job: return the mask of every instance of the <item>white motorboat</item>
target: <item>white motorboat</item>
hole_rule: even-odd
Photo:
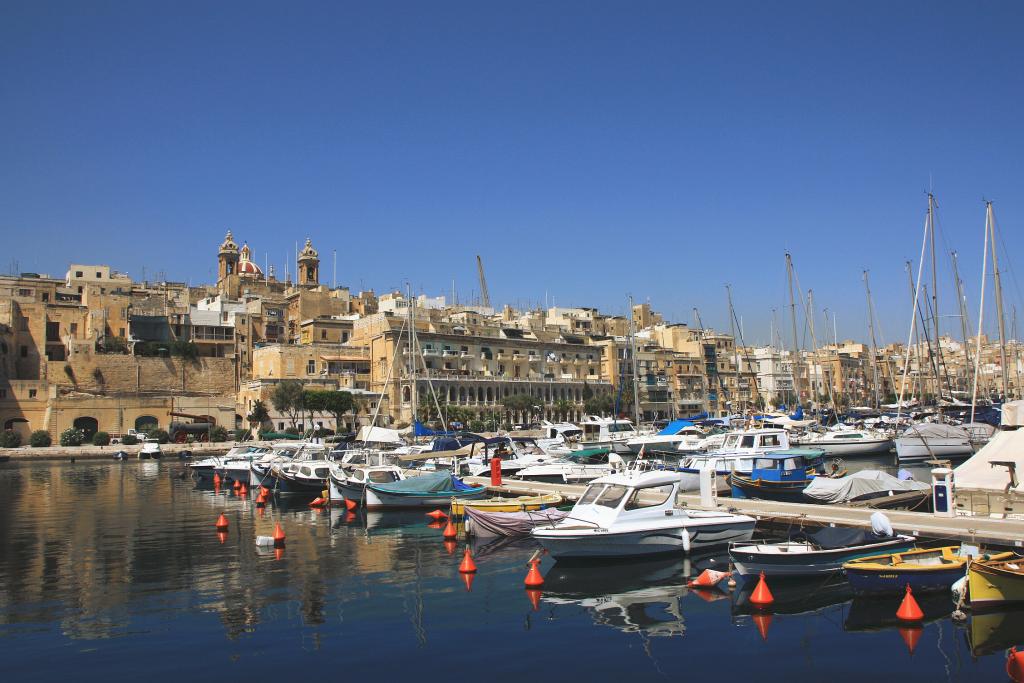
[[[352,500],[359,504],[363,504],[366,484],[387,484],[405,479],[405,474],[402,468],[391,462],[391,455],[378,451],[356,451],[347,455],[343,461],[334,463],[330,466],[329,479],[329,495],[332,503],[339,504],[344,500]]]
[[[636,429],[630,420],[588,415],[580,423],[583,432],[582,441],[582,448],[610,447],[617,452],[629,452],[626,442],[638,436]]]
[[[565,519],[554,524],[535,528],[530,534],[555,558],[613,558],[643,556],[664,553],[686,553],[703,548],[750,540],[756,522],[752,517],[716,510],[681,509],[674,507],[680,484],[675,472],[630,470],[624,473],[610,475],[593,481]]]
[[[697,450],[699,442],[707,436],[704,431],[687,420],[676,420],[669,423],[666,427],[656,434],[635,437],[625,442],[632,453],[639,453],[641,449],[650,450],[675,449],[682,451],[692,451]]]
[[[576,450],[565,457],[533,465],[519,469],[515,476],[520,479],[534,481],[573,484],[581,484],[622,470],[624,465],[621,457],[605,448]]]
[[[980,445],[973,442],[967,430],[961,427],[939,423],[921,423],[909,426],[895,442],[899,462],[919,462],[937,459],[961,458],[970,457]]]
[[[138,454],[138,459],[159,459],[162,454],[159,441],[156,439],[145,439]]]
[[[882,455],[889,453],[893,446],[893,440],[881,432],[870,430],[848,429],[841,429],[828,431],[823,434],[801,439],[798,445],[819,448],[829,455],[846,458],[850,457]]]
[[[700,472],[713,467],[717,475],[718,490],[723,493],[729,489],[726,479],[727,475],[734,471],[743,474],[750,474],[754,457],[766,453],[791,449],[789,434],[785,429],[755,428],[728,432],[725,436],[722,447],[684,459],[678,468],[682,491],[699,491]],[[822,451],[807,449],[807,457],[822,456]]]
[[[500,436],[469,444],[464,448],[469,450],[469,455],[459,458],[457,468],[461,476],[487,476],[490,472],[492,458],[500,458],[502,476],[511,476],[527,467],[554,461],[555,457],[548,454],[531,439],[523,437],[514,438],[506,436]]]

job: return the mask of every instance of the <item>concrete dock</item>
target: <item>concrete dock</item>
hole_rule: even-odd
[[[983,517],[943,517],[929,513],[883,510],[896,532],[938,540],[949,540],[951,544],[963,542],[974,544],[1007,546],[1014,548],[1024,548],[1024,520]],[[754,517],[764,526],[798,529],[801,525],[814,526],[825,525],[870,528],[870,517],[876,510],[871,508],[830,505],[820,505],[719,497],[719,507]],[[504,479],[501,487],[490,487],[497,493],[508,495],[530,495],[542,493],[557,493],[567,500],[574,501],[585,491],[585,486]],[[699,495],[682,494],[678,498],[679,505],[701,508]],[[483,477],[468,477],[467,483],[490,486],[490,479]]]

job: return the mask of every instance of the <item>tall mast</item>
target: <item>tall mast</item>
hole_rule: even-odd
[[[932,311],[935,348],[936,352],[935,361],[936,399],[941,403],[942,387],[938,364],[939,360],[938,351],[940,342],[939,311],[937,300],[938,289],[937,282],[937,268],[935,226],[935,201],[933,193],[928,193],[928,200],[929,239],[931,243],[932,279]]]
[[[806,313],[805,318],[808,322],[813,351],[813,359],[821,373],[821,380],[824,382],[826,378],[824,368],[822,365],[819,354],[819,346],[816,339],[814,323],[814,314],[813,291],[809,289]],[[838,410],[833,392],[832,379],[825,383],[828,390],[828,396],[831,403],[835,417],[838,419]],[[827,338],[827,328],[826,330],[826,340]]]
[[[868,270],[864,270],[863,275],[866,291],[868,315],[869,317],[869,331],[871,343],[871,363],[873,379],[874,393],[874,407],[877,411],[880,405],[879,390],[879,379],[877,363],[877,346],[874,328],[874,312],[870,288]]]
[[[733,376],[737,403],[740,403],[740,387],[739,356],[737,344],[736,327],[734,323],[735,316],[732,301],[730,285],[726,284],[727,298],[729,308],[730,328],[730,333],[732,337],[734,346],[731,360],[734,366]],[[737,406],[733,406],[734,411]]]
[[[1001,278],[997,258],[994,212],[991,201],[986,201],[987,209],[986,221],[989,232],[994,281],[994,294],[996,302],[1000,348],[1003,401],[1009,400],[1008,370],[1007,363],[1005,325],[1001,284]]]
[[[796,311],[793,284],[793,268],[791,254],[787,251],[785,254],[789,295],[791,312],[792,336],[793,340],[792,353],[793,351],[792,368],[794,385],[797,406],[801,405],[801,399],[799,367],[799,344],[797,332],[796,317]]]
[[[971,422],[974,423],[980,369],[981,349],[981,338],[983,326],[985,290],[987,275],[989,228],[989,217],[991,213],[991,207],[989,202],[986,211],[986,219],[984,236],[983,259],[979,308],[979,316],[977,332],[975,352],[974,375],[972,385]]]
[[[964,377],[963,390],[966,391],[969,386],[969,374],[971,366],[968,337],[969,320],[963,290],[963,284],[958,271],[958,255],[956,251],[951,251],[951,258],[956,289],[960,313],[961,329],[965,363],[964,368]]]
[[[412,295],[411,285],[407,285],[409,303],[408,322],[410,331],[408,345],[410,364],[409,369],[410,385],[411,383],[410,398],[412,415],[413,433],[415,440],[415,424],[418,417],[418,391],[416,375],[417,371],[416,367],[417,349],[418,345],[415,324],[415,302]]]
[[[635,426],[639,429],[640,423],[640,407],[638,391],[638,367],[635,336],[635,319],[632,296],[629,297],[630,313],[630,341],[633,393]]]

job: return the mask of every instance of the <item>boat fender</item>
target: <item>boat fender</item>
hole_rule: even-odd
[[[894,536],[894,531],[888,518],[883,512],[876,512],[871,515],[870,519],[873,532],[877,535],[886,536]]]
[[[691,548],[690,537],[688,530],[684,528],[681,533],[681,538],[684,552],[689,553]]]

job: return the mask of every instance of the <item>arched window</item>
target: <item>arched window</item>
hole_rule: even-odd
[[[75,419],[72,426],[76,429],[82,430],[87,441],[91,441],[92,437],[98,430],[98,421],[94,418],[86,416],[82,416]]]
[[[135,432],[147,432],[158,428],[158,421],[156,417],[145,415],[136,418],[134,425]]]

